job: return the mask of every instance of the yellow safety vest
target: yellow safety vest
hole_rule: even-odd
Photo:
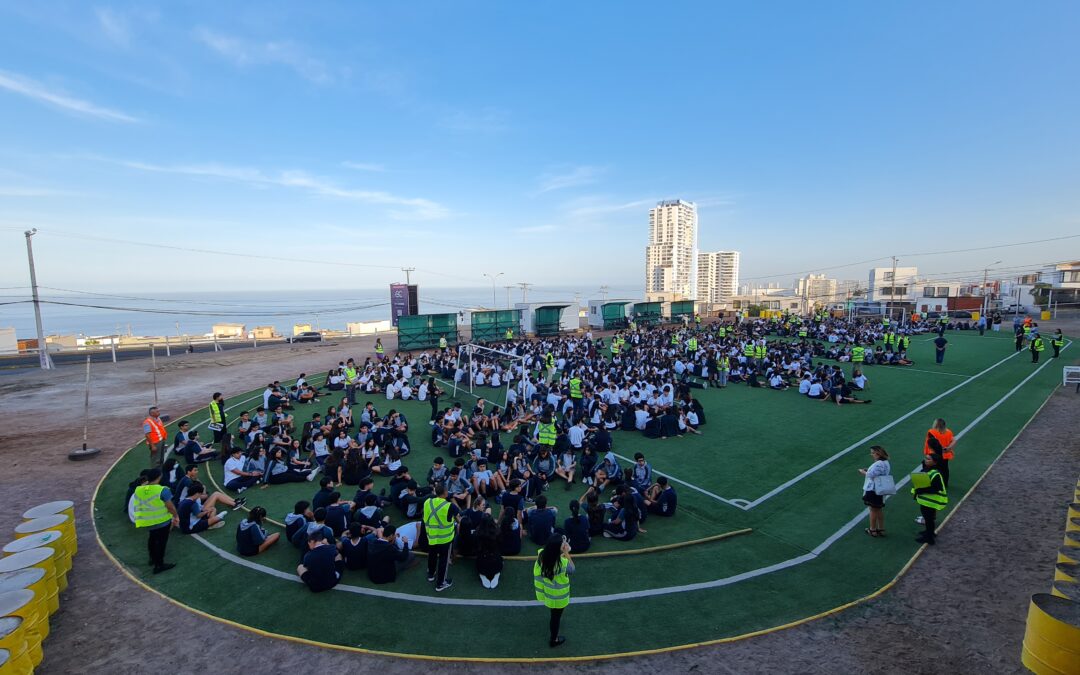
[[[941,510],[945,508],[948,503],[947,491],[942,481],[942,490],[938,493],[927,493],[915,494],[915,499],[918,504],[936,510]],[[940,472],[936,469],[932,469],[928,473],[931,484],[936,476],[940,476]],[[914,487],[911,490],[914,495]]]
[[[582,385],[580,378],[574,377],[569,381],[570,395],[571,398],[582,398],[581,383]]]
[[[439,343],[439,347],[443,349],[447,348],[447,341],[445,337],[440,337]]]
[[[222,407],[216,401],[212,401],[209,405],[209,410],[212,424],[222,424],[224,420]]]
[[[429,544],[438,545],[453,542],[455,530],[453,521],[449,517],[450,502],[437,497],[432,497],[425,501],[423,511],[423,518]]]
[[[143,485],[135,488],[134,495],[134,512],[136,528],[152,527],[171,520],[172,517],[161,497],[164,486],[158,485]]]
[[[384,348],[382,344],[378,342],[375,346],[375,352],[378,354],[383,354],[384,352]]]
[[[554,423],[547,424],[539,423],[538,426],[538,440],[541,445],[555,446],[557,438],[557,433]]]
[[[543,575],[540,559],[541,550],[538,554],[533,570],[534,578],[534,588],[537,601],[541,602],[548,608],[555,609],[564,608],[570,603],[570,581],[567,573],[568,565],[564,557],[559,564],[555,571],[554,578],[549,579]]]

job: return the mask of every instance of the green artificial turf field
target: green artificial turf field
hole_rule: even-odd
[[[408,571],[394,585],[374,587],[363,572],[347,572],[338,589],[313,595],[294,577],[299,552],[284,541],[257,559],[235,557],[235,527],[242,514],[231,514],[224,528],[188,538],[174,531],[167,556],[179,567],[159,576],[149,574],[145,537],[129,523],[123,499],[127,485],[145,465],[146,451],[142,443],[121,458],[104,478],[95,497],[95,523],[103,546],[135,579],[189,607],[257,630],[339,646],[414,656],[507,660],[601,656],[656,650],[745,635],[811,617],[873,594],[889,584],[921,548],[914,540],[918,511],[905,486],[885,506],[887,538],[868,538],[859,469],[870,465],[869,445],[882,444],[889,452],[897,482],[919,465],[925,433],[935,417],[943,417],[959,438],[949,486],[950,512],[1048,397],[1071,353],[1033,365],[1028,352],[1014,353],[1010,335],[948,332],[950,344],[944,366],[935,366],[930,336],[916,336],[911,346],[912,367],[868,367],[870,405],[842,407],[783,392],[739,386],[694,391],[707,413],[702,435],[660,440],[615,431],[615,450],[623,459],[643,451],[657,473],[671,477],[679,494],[679,511],[674,519],[648,518],[645,533],[629,543],[597,538],[589,552],[625,554],[581,558],[572,581],[573,600],[562,621],[567,643],[555,654],[546,646],[547,611],[533,600],[530,560],[507,560],[499,588],[486,591],[479,582],[470,559],[458,559],[452,567],[453,589],[436,595],[421,565]],[[421,481],[434,456],[446,454],[430,445],[427,403],[372,399],[382,413],[393,406],[408,415],[413,451],[404,461]],[[264,505],[272,519],[280,522],[296,500],[312,498],[318,483],[299,483],[247,491],[248,506]],[[564,518],[569,500],[581,496],[583,485],[567,492],[559,481],[546,494]],[[233,414],[258,405],[261,389],[228,399]],[[213,490],[222,483],[221,463],[210,462],[199,475]],[[196,425],[206,424],[205,409],[186,417]],[[732,536],[684,546],[667,546],[727,534]],[[311,415],[306,406],[297,406],[298,423]],[[946,528],[938,546],[952,546]],[[531,557],[536,551],[527,541],[522,553]],[[473,401],[466,392],[457,398],[470,407]],[[208,382],[207,392],[223,386]],[[438,625],[438,639],[427,629]]]

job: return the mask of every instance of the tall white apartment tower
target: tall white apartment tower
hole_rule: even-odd
[[[732,296],[738,294],[740,253],[736,251],[719,251],[715,252],[703,252],[698,255],[698,268],[697,301],[702,302],[730,307]]]
[[[650,210],[650,228],[649,243],[646,248],[645,293],[663,293],[688,299],[696,299],[697,289],[697,264],[698,220],[695,203],[682,200],[660,201],[656,207]]]

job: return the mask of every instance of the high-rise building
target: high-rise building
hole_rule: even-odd
[[[695,203],[683,200],[660,201],[656,207],[650,210],[650,226],[649,243],[646,248],[645,290],[647,294],[665,293],[670,294],[671,298],[694,299],[697,291],[697,249],[698,221]]]
[[[732,296],[738,293],[739,265],[740,255],[738,251],[718,251],[698,253],[697,301],[730,308]]]
[[[837,289],[838,283],[837,279],[828,278],[823,274],[817,275],[811,274],[797,280],[795,289],[796,295],[804,299],[806,311],[817,305],[825,306],[837,302]]]

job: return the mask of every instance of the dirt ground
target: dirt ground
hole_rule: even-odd
[[[67,462],[65,453],[81,444],[81,418],[69,411],[82,404],[83,371],[70,367],[47,373],[35,370],[0,376],[0,531],[11,531],[25,507],[65,497],[76,501],[80,549],[50,635],[39,673],[176,671],[217,673],[378,671],[384,675],[423,671],[445,673],[592,672],[811,673],[1026,673],[1018,660],[1030,594],[1048,591],[1073,489],[1080,471],[1080,395],[1060,388],[946,525],[936,547],[922,555],[899,583],[880,597],[827,618],[771,634],[731,643],[627,660],[535,666],[432,663],[360,655],[265,638],[213,622],[173,606],[136,586],[114,567],[95,544],[88,503],[99,476],[119,454],[141,438],[140,421],[154,397],[148,360],[95,366],[90,444],[104,449],[101,457],[85,462]],[[205,405],[215,389],[231,395],[259,387],[267,381],[322,371],[348,356],[361,357],[371,351],[372,339],[337,344],[263,347],[258,350],[176,356],[159,364],[158,391],[163,410],[175,416]],[[893,536],[916,535],[914,523],[891,523]]]

